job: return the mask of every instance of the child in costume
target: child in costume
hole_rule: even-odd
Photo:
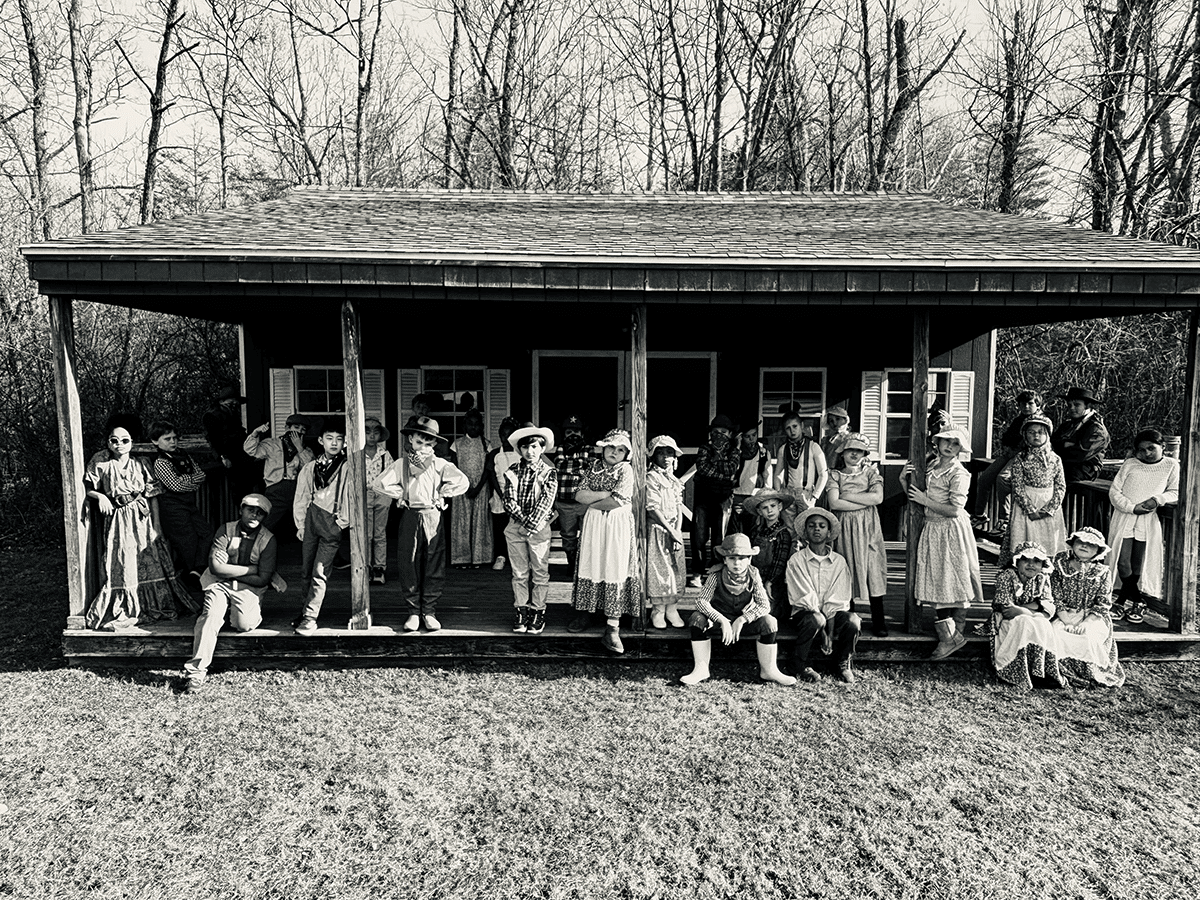
[[[386,584],[386,569],[388,556],[386,531],[391,503],[390,497],[373,489],[370,485],[395,461],[386,446],[391,432],[375,417],[367,417],[365,421],[364,471],[367,490],[366,532],[370,541],[369,565],[371,584]]]
[[[798,631],[794,650],[794,667],[798,676],[808,682],[818,682],[821,676],[809,665],[809,652],[816,635],[821,634],[821,652],[828,656],[839,680],[845,683],[854,683],[856,679],[852,667],[852,658],[861,630],[861,618],[853,612],[850,571],[845,558],[830,548],[839,536],[840,527],[837,516],[821,507],[812,507],[797,516],[796,527],[804,536],[806,545],[793,554],[787,565],[787,581],[791,618]]]
[[[1066,529],[1062,509],[1066,486],[1062,463],[1049,445],[1052,424],[1048,418],[1037,414],[1027,417],[1021,429],[1025,446],[1019,451],[1009,467],[1011,495],[1015,503],[1009,526],[1001,545],[999,564],[1003,569],[1011,562],[1011,548],[1022,543],[1035,542],[1044,547],[1060,547],[1066,539]]]
[[[669,624],[674,627],[683,627],[684,623],[677,610],[677,603],[686,586],[686,564],[682,527],[684,486],[675,475],[676,463],[681,450],[670,436],[663,435],[651,439],[648,449],[650,463],[646,478],[646,510],[649,526],[647,560],[647,600],[651,609],[651,627],[663,630]]]
[[[509,440],[516,446],[521,459],[503,474],[503,503],[511,519],[504,533],[512,570],[515,613],[513,632],[539,634],[543,631],[549,582],[549,562],[551,539],[550,523],[557,494],[557,470],[543,459],[543,454],[554,447],[554,435],[550,429],[536,427],[529,423],[511,433]]]
[[[1112,574],[1104,559],[1110,551],[1103,536],[1096,528],[1084,527],[1068,536],[1067,549],[1054,556],[1051,585],[1056,605],[1056,616],[1053,622],[1060,654],[1060,671],[1072,682],[1118,688],[1124,683],[1125,673],[1120,663],[1110,614]]]
[[[826,495],[828,505],[837,517],[840,529],[838,547],[850,569],[852,598],[859,600],[868,598],[872,617],[872,632],[879,637],[885,637],[889,634],[883,603],[887,588],[887,568],[886,551],[878,509],[883,500],[883,479],[875,465],[868,460],[870,445],[865,435],[858,433],[847,433],[841,440],[838,466],[830,471]]]
[[[809,428],[796,408],[792,408],[785,413],[783,423],[784,432],[787,440],[780,448],[774,467],[774,489],[791,493],[795,502],[794,508],[785,512],[785,517],[792,525],[796,516],[815,505],[824,492],[828,478],[828,470],[824,453],[819,446],[809,435]],[[803,542],[803,537],[797,530],[796,535]]]
[[[483,437],[484,421],[482,411],[472,407],[463,418],[465,434],[457,438],[451,446],[451,460],[468,478],[470,485],[468,491],[451,504],[451,565],[478,566],[493,562],[493,546],[491,524],[489,513],[490,487],[486,472],[487,457],[489,450],[487,439]]]
[[[520,461],[520,456],[509,442],[510,435],[520,426],[520,422],[512,417],[505,417],[498,427],[499,444],[490,450],[485,457],[485,473],[490,489],[489,509],[492,525],[492,539],[494,558],[492,566],[493,571],[502,571],[505,565],[508,553],[506,545],[505,532],[509,518],[503,502],[503,476],[511,467]]]
[[[315,458],[312,450],[304,444],[308,428],[308,416],[293,414],[287,417],[282,437],[264,437],[270,430],[270,423],[264,423],[253,430],[245,439],[242,449],[246,455],[263,461],[264,494],[270,500],[272,509],[263,527],[275,533],[280,523],[292,509],[300,470]]]
[[[297,534],[302,543],[302,575],[305,585],[304,606],[294,625],[297,634],[312,635],[317,629],[317,622],[327,587],[327,581],[345,529],[349,527],[350,486],[346,462],[344,419],[331,417],[322,423],[318,443],[322,450],[321,456],[305,465],[299,472],[292,507]]]
[[[992,608],[992,662],[998,677],[1024,691],[1032,690],[1034,677],[1062,687],[1064,681],[1059,669],[1057,639],[1051,620],[1056,612],[1049,574],[1053,569],[1053,563],[1043,547],[1035,542],[1023,542],[1013,549],[1010,566],[1001,571],[997,577]]]
[[[794,497],[788,492],[764,490],[748,498],[745,504],[747,511],[754,515],[754,523],[750,532],[751,544],[759,551],[752,559],[752,564],[758,571],[771,601],[772,614],[778,618],[790,616],[787,599],[786,568],[796,544],[791,526],[787,522],[783,514],[794,505]]]
[[[175,426],[165,421],[152,422],[147,435],[158,450],[153,465],[153,477],[162,489],[157,496],[161,528],[174,552],[177,568],[195,578],[191,584],[196,585],[207,564],[209,548],[211,544],[211,527],[206,517],[200,513],[197,503],[197,488],[206,481],[206,475],[189,454],[178,449],[178,436]]]

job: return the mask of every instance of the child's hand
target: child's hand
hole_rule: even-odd
[[[909,488],[908,495],[909,499],[918,504],[924,506],[928,505],[928,498],[926,492],[914,486]]]
[[[1002,619],[1010,620],[1016,618],[1029,612],[1022,607],[1013,605],[1015,606],[1008,606],[1001,610]]]
[[[722,633],[721,636],[722,644],[729,645],[735,641],[733,626],[728,620],[722,620],[720,624]]]
[[[822,631],[822,641],[820,651],[823,655],[827,656],[831,654],[833,649],[832,640],[832,636],[829,631]]]
[[[270,429],[270,422],[264,423],[254,429],[254,434],[263,435],[269,433]]]
[[[111,515],[115,509],[110,498],[105,495],[100,495],[97,499],[97,503],[101,513],[106,516]]]

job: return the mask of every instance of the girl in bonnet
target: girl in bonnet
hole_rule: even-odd
[[[681,450],[671,437],[664,435],[651,439],[648,448],[650,460],[646,483],[646,512],[649,523],[647,567],[647,597],[651,610],[651,627],[664,630],[668,623],[675,628],[683,627],[684,623],[677,610],[677,602],[686,585],[686,562],[682,530],[683,496],[684,486],[675,474],[676,463]]]

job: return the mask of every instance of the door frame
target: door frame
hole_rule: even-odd
[[[540,361],[542,357],[560,358],[564,357],[609,358],[615,359],[617,363],[617,379],[616,390],[618,401],[619,427],[628,430],[629,403],[624,397],[631,392],[628,387],[631,377],[627,360],[628,352],[619,350],[574,350],[536,349],[532,351],[531,408],[534,423],[543,422],[540,406]]]

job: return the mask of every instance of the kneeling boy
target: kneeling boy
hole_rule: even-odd
[[[831,654],[839,679],[847,683],[855,682],[851,660],[861,628],[861,618],[851,611],[851,583],[848,565],[844,557],[830,549],[840,530],[840,523],[833,513],[815,506],[800,514],[796,521],[796,528],[808,544],[794,553],[788,563],[786,575],[792,620],[798,630],[794,653],[795,672],[805,681],[817,682],[821,676],[808,663],[809,650],[818,632],[822,632],[823,653]]]
[[[796,680],[780,671],[777,666],[777,621],[770,613],[770,603],[758,572],[751,565],[751,558],[760,551],[752,547],[746,535],[740,533],[727,536],[714,550],[723,563],[709,570],[696,603],[697,609],[689,623],[691,630],[691,645],[694,661],[694,670],[679,680],[686,685],[696,685],[708,679],[713,637],[719,634],[724,645],[734,644],[743,634],[758,635],[758,641],[756,645],[760,679],[787,686],[795,685]]]
[[[193,656],[184,666],[185,689],[191,692],[201,689],[212,660],[218,635],[228,611],[230,627],[240,632],[252,630],[262,622],[261,598],[275,577],[277,543],[273,534],[262,525],[272,510],[271,502],[262,494],[250,494],[241,499],[239,520],[227,523],[213,537],[208,566],[201,578],[204,597],[203,609],[197,620],[194,631]]]

